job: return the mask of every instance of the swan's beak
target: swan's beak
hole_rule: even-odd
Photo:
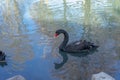
[[[55,39],[58,35],[56,32],[54,35],[54,37]]]

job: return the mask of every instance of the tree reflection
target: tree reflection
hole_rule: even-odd
[[[17,2],[16,1],[16,0],[5,0],[1,2],[5,3],[7,4],[3,5],[5,4],[1,5],[2,10],[3,22],[4,23],[2,23],[4,27],[2,29],[2,33],[5,34],[10,34],[8,33],[13,34],[19,34],[21,30],[22,27],[24,26],[22,21],[22,17],[20,11],[21,10],[17,7],[19,7]],[[12,3],[10,2],[12,1]],[[7,27],[7,31],[6,29]]]
[[[91,25],[92,27],[91,18],[91,0],[85,0],[84,3],[83,8],[84,6],[84,24],[83,22],[84,27],[84,31],[83,38],[87,40],[90,40],[91,42]]]
[[[90,25],[91,23],[89,22],[91,22],[90,18],[91,10],[91,0],[85,0],[84,7],[84,25]]]
[[[67,27],[67,9],[66,0],[63,0],[64,4],[63,2],[64,8],[64,20],[63,18],[64,22],[64,27]]]
[[[0,46],[2,49],[7,51],[8,50],[12,51],[11,53],[12,57],[11,55],[12,60],[11,60],[14,64],[14,61],[19,64],[26,62],[28,60],[29,60],[33,58],[33,52],[31,48],[31,44],[30,46],[29,41],[27,34],[26,36],[24,35],[20,35],[24,33],[22,33],[23,27],[25,27],[24,23],[23,22],[23,14],[21,13],[21,9],[19,7],[19,2],[18,4],[19,0],[17,3],[17,0],[5,0],[0,2],[2,2],[2,4],[0,6],[1,11],[2,15],[2,22],[3,20],[2,25],[4,27],[1,27],[1,31],[2,35],[0,35],[1,39],[0,43],[2,43],[2,45]],[[11,65],[13,65],[12,62]],[[7,55],[9,55],[8,53]],[[25,28],[24,29],[25,31]]]
[[[54,24],[53,18],[54,20],[53,14],[51,10],[48,6],[44,1],[45,0],[41,0],[37,2],[32,5],[30,9],[30,13],[33,19],[39,24],[41,28],[40,27],[41,32],[49,36],[51,36],[51,31],[55,28],[53,22]]]

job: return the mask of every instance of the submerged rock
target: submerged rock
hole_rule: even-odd
[[[92,76],[92,80],[116,80],[114,78],[107,74],[103,72],[101,72],[97,74],[93,74]]]
[[[10,78],[6,79],[9,80],[25,80],[25,78],[24,77],[20,75],[15,75],[17,76],[14,76]]]

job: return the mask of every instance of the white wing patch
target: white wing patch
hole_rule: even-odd
[[[81,42],[79,41],[74,44],[76,45],[80,45]]]

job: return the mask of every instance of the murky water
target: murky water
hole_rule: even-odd
[[[120,0],[58,0],[4,0],[0,0],[0,50],[4,51],[7,55],[6,60],[7,64],[2,64],[0,68],[0,80],[4,80],[15,75],[19,74],[23,76],[28,80],[91,80],[91,75],[99,72],[103,71],[113,76],[116,80],[120,80],[120,65],[119,67],[120,59],[120,4]],[[85,39],[99,45],[98,51],[84,57],[77,57],[69,55],[63,55],[58,51],[58,47],[62,41],[63,37],[62,35],[55,39],[53,38],[54,32],[58,29],[65,29],[69,33],[70,37],[70,42],[81,39]],[[59,69],[55,69],[54,63],[61,63],[62,59],[64,63]],[[64,59],[68,61],[64,61]]]

